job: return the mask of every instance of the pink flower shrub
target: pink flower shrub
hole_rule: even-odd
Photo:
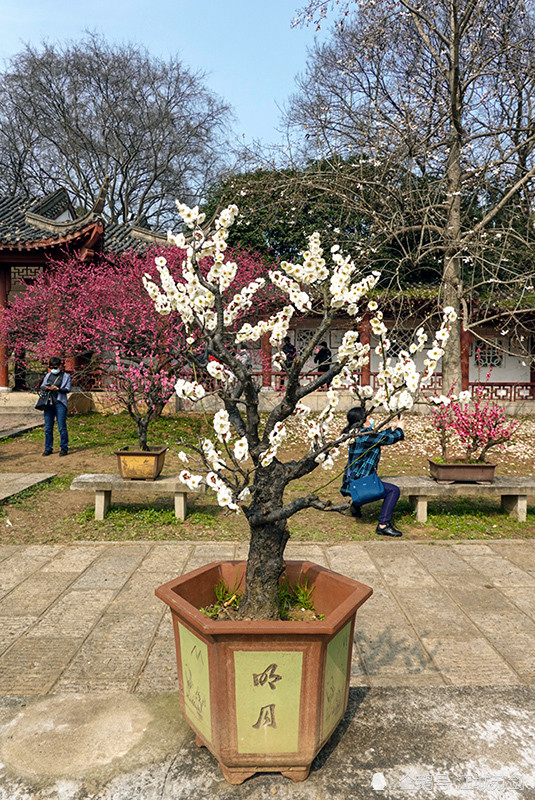
[[[439,435],[442,460],[447,461],[448,446],[459,443],[465,452],[464,459],[468,462],[484,462],[486,455],[491,448],[505,450],[520,422],[507,420],[504,409],[486,399],[484,387],[477,387],[472,394],[471,403],[468,402],[468,393],[464,393],[458,398],[454,395],[437,398],[436,402],[440,403],[439,407],[431,409],[431,426]]]
[[[88,385],[95,372],[101,373],[104,388],[127,410],[136,426],[140,447],[146,450],[148,424],[159,416],[173,392],[176,379],[192,369],[186,361],[186,330],[179,315],[162,316],[154,313],[154,306],[141,281],[146,273],[156,277],[155,257],[163,255],[172,274],[181,279],[181,265],[186,253],[176,247],[154,247],[142,254],[129,253],[116,256],[103,256],[90,264],[75,257],[52,263],[16,297],[0,318],[0,330],[12,353],[25,353],[26,364],[37,361],[44,365],[51,356],[78,357],[77,373],[73,376],[75,385]],[[229,251],[229,256],[239,265],[235,284],[238,289],[267,272],[268,267],[263,257],[244,251]],[[255,315],[267,314],[276,297],[259,292],[255,300]],[[243,324],[240,316],[235,325]]]

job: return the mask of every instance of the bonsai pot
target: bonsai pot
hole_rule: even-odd
[[[479,463],[469,463],[460,461],[449,463],[441,463],[435,462],[429,459],[429,464],[431,476],[439,483],[470,482],[483,483],[487,484],[493,482],[496,465],[483,462]]]
[[[167,447],[151,447],[147,451],[131,449],[127,446],[113,452],[117,455],[118,464],[121,477],[126,479],[155,480],[163,469]]]
[[[223,621],[210,619],[198,609],[215,601],[214,586],[221,580],[233,587],[238,579],[243,587],[246,565],[244,561],[214,562],[159,587],[155,594],[171,608],[175,638],[181,712],[196,734],[196,744],[206,746],[219,762],[227,782],[238,784],[257,772],[276,771],[296,781],[306,780],[315,756],[330,737],[347,708],[355,612],[372,594],[371,588],[310,562],[286,562],[286,575],[291,584],[306,579],[314,588],[313,599],[317,613],[325,615],[322,621]]]

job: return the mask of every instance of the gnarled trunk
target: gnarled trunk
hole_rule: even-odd
[[[240,618],[268,619],[280,619],[280,608],[278,600],[278,590],[279,580],[284,571],[284,549],[289,537],[286,519],[280,522],[256,526],[251,525],[251,535],[246,574],[246,587],[245,594],[240,604]]]
[[[282,510],[286,472],[284,466],[275,460],[268,468],[258,467],[255,477],[255,484],[253,490],[253,502],[246,511],[250,526],[250,544],[247,564],[245,594],[240,604],[239,618],[272,619],[279,619],[280,613],[278,598],[279,579],[284,571],[284,550],[289,537],[287,522],[285,518],[277,520],[271,519],[278,509]]]

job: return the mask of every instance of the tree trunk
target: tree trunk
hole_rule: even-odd
[[[147,451],[148,449],[147,441],[148,433],[148,420],[138,417],[136,420],[136,424],[139,446],[142,451]]]
[[[256,526],[251,525],[251,537],[247,565],[245,594],[240,603],[239,618],[256,619],[280,619],[279,592],[279,580],[284,571],[284,549],[289,537],[286,519],[280,522]]]
[[[443,393],[448,394],[454,386],[457,392],[461,390],[462,379],[461,364],[461,340],[460,299],[462,291],[462,282],[460,252],[460,239],[462,227],[461,216],[462,169],[461,158],[463,137],[462,120],[463,101],[459,75],[460,59],[460,37],[457,16],[457,5],[454,1],[450,6],[451,25],[449,84],[450,118],[449,147],[447,167],[448,208],[444,238],[447,245],[444,258],[443,281],[443,305],[452,307],[457,314],[457,320],[451,324],[450,337],[442,359]]]
[[[255,483],[253,489],[253,501],[247,510],[247,515],[250,527],[250,544],[247,564],[245,594],[240,603],[239,617],[249,619],[280,619],[279,595],[279,580],[284,571],[284,551],[289,535],[286,519],[267,521],[266,516],[272,514],[283,507],[283,496],[286,483],[286,469],[276,458],[268,468],[258,467],[255,474]]]

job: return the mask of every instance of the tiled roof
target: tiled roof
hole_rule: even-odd
[[[168,244],[167,235],[142,228],[125,224],[106,224],[104,231],[104,242],[103,246],[104,252],[112,253],[119,253],[129,251],[141,251],[156,244]]]
[[[27,209],[28,212],[51,220],[55,220],[66,211],[70,213],[72,220],[76,216],[67,192],[63,187],[42,198],[35,200]]]
[[[67,221],[60,222],[54,221],[66,211],[73,212],[67,193],[63,188],[45,197],[28,203],[25,199],[9,197],[0,199],[0,250],[26,250],[52,247],[81,237],[87,231],[94,228],[96,223],[104,227],[104,240],[102,244],[104,252],[122,252],[130,250],[137,251],[145,249],[155,243],[166,243],[166,236],[147,229],[125,224],[106,224],[98,213],[91,211],[84,215]]]

